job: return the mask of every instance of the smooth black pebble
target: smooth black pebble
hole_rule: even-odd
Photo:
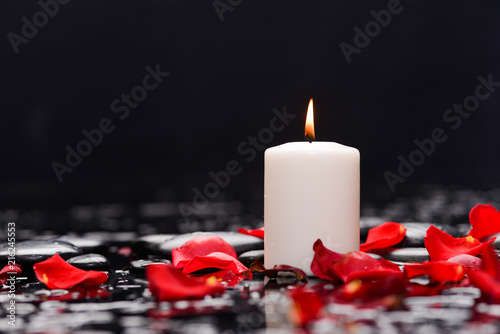
[[[100,254],[96,254],[90,253],[91,254],[86,254],[74,257],[67,260],[68,263],[76,267],[84,270],[88,270],[107,271],[110,269],[110,263],[107,258]]]
[[[51,257],[57,253],[64,259],[68,259],[77,255],[81,255],[82,253],[81,249],[74,245],[68,242],[56,239],[50,240],[35,240],[20,242],[16,243],[15,248],[16,251],[15,256],[16,263],[25,264],[32,264],[43,261]],[[6,263],[9,256],[10,245],[4,245],[0,247],[0,261],[5,261]]]
[[[429,256],[428,251],[424,248],[387,248],[383,249],[377,250],[372,250],[371,252],[379,255],[388,260],[395,262],[424,262],[429,260]]]
[[[131,245],[131,249],[135,252],[139,254],[150,255],[159,255],[163,253],[160,250],[160,246],[165,242],[179,235],[177,234],[153,234],[147,235],[141,237],[134,241]]]
[[[102,239],[96,238],[86,237],[82,237],[67,235],[56,238],[60,240],[66,241],[80,248],[84,254],[95,253],[102,254],[106,254],[108,250],[108,245],[106,241]]]
[[[239,255],[238,259],[241,263],[247,267],[251,267],[249,266],[255,261],[259,261],[264,264],[264,250],[253,250],[251,251],[245,252],[240,255]]]
[[[146,267],[151,264],[167,264],[171,263],[171,261],[164,259],[143,259],[139,260],[131,261],[130,266],[131,271],[137,275],[144,275],[145,273]]]

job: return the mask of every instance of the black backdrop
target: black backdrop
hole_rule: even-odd
[[[55,12],[55,1],[9,1],[0,2],[2,40],[1,44],[0,185],[0,206],[133,200],[142,201],[159,189],[182,189],[184,198],[189,198],[191,187],[202,187],[209,179],[209,171],[221,171],[231,158],[242,162],[243,173],[232,179],[227,189],[241,192],[250,187],[259,194],[263,180],[263,150],[250,162],[238,150],[238,146],[267,127],[273,116],[273,108],[297,115],[283,131],[275,134],[265,147],[303,139],[305,113],[310,96],[315,99],[317,140],[338,142],[359,148],[362,156],[362,180],[365,200],[372,200],[371,196],[384,196],[389,200],[421,183],[496,184],[500,178],[500,148],[498,137],[500,91],[494,92],[454,131],[443,119],[446,110],[474,93],[480,76],[500,81],[499,4],[493,2],[427,1],[375,2],[329,1],[258,1],[252,0],[184,1],[62,1],[53,17],[39,13],[44,6]],[[399,155],[407,158],[416,147],[413,141],[428,138],[434,128],[443,128],[448,138],[408,177],[391,192],[384,176],[385,171],[397,173]],[[95,129],[105,117],[113,123],[114,131],[104,135],[100,144],[59,182],[52,165],[54,161],[64,163],[67,145],[74,148],[85,138],[81,131]],[[113,101],[143,83],[147,66],[169,73],[124,120],[111,110]],[[355,46],[355,26],[365,31],[365,24],[375,20],[370,11],[388,10],[395,10],[385,28],[372,23],[370,43],[351,54],[349,64],[339,45],[343,42]],[[23,25],[34,20],[40,25],[36,34],[23,40]]]

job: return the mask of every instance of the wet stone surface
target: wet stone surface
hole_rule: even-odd
[[[259,261],[264,264],[264,250],[253,250],[255,251],[251,251],[245,252],[243,253],[238,256],[238,260],[242,263],[247,267],[248,267],[255,261]]]
[[[403,263],[410,262],[424,262],[429,260],[429,256],[427,250],[424,248],[388,248],[386,249],[376,250],[372,250],[371,252],[379,255],[388,260],[395,262],[399,262]]]
[[[31,241],[25,241],[16,243],[15,247],[16,249],[16,263],[31,265],[37,262],[43,261],[57,253],[64,259],[67,259],[74,256],[82,254],[81,249],[74,245],[68,242],[60,240],[35,240]],[[0,260],[6,263],[9,255],[9,245],[4,245],[0,247]]]
[[[78,268],[85,270],[110,271],[110,267],[110,263],[107,258],[100,254],[96,254],[90,253],[91,254],[86,254],[70,258],[67,262]]]

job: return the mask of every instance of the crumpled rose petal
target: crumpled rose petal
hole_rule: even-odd
[[[408,297],[425,296],[433,296],[438,295],[444,290],[448,287],[444,284],[432,285],[424,285],[416,283],[409,283],[406,292]]]
[[[249,272],[249,269],[246,267],[238,260],[234,257],[225,253],[219,252],[213,252],[205,256],[195,256],[188,262],[183,266],[182,271],[185,275],[191,273],[204,269],[209,268],[215,268],[231,270],[235,273],[240,275]]]
[[[243,275],[238,275],[233,272],[234,271],[228,270],[220,270],[215,272],[195,277],[202,277],[206,279],[213,277],[217,278],[220,282],[225,282],[227,283],[229,287],[233,287],[238,283],[245,279],[249,278],[252,279],[251,272],[249,277],[247,277]]]
[[[406,234],[406,228],[402,225],[398,223],[392,222],[386,222],[369,230],[366,242],[360,245],[360,251],[367,251],[371,249],[380,249],[390,247],[396,245],[401,242],[404,238]]]
[[[6,283],[8,278],[12,275],[18,275],[22,273],[22,271],[19,265],[15,265],[7,264],[0,272],[0,284],[4,284]]]
[[[355,252],[350,252],[345,255],[342,260],[334,264],[330,268],[330,272],[335,276],[330,279],[332,279],[336,277],[341,279],[345,283],[355,280],[374,280],[383,278],[390,274],[403,275],[399,267],[399,266],[384,259],[375,259],[366,253],[359,251],[353,251]]]
[[[66,289],[81,283],[84,287],[94,286],[98,286],[106,282],[109,276],[106,273],[98,271],[88,271],[77,268],[67,262],[56,253],[55,255],[41,262],[36,263],[33,267],[35,274],[39,281],[43,282],[49,289]]]
[[[451,262],[458,263],[462,265],[467,269],[474,270],[479,270],[481,267],[482,263],[482,259],[478,258],[478,257],[466,254],[463,254],[456,256],[449,259],[446,261]]]
[[[490,276],[487,272],[480,270],[477,271],[467,270],[467,275],[472,283],[474,285],[481,290],[482,294],[486,297],[487,301],[491,303],[500,303],[500,283],[494,277]]]
[[[240,233],[257,237],[264,239],[264,227],[262,227],[258,229],[249,229],[239,228],[238,231]]]
[[[340,261],[344,256],[344,254],[334,252],[325,247],[320,238],[313,244],[314,255],[313,259],[311,263],[311,270],[314,275],[321,279],[331,280],[333,275],[330,270],[331,265]]]
[[[289,272],[294,273],[299,281],[307,281],[307,274],[302,270],[296,267],[291,266],[287,265],[276,265],[270,269],[266,269],[263,264],[259,261],[255,261],[251,264],[250,269],[252,271],[259,272],[263,273],[270,278],[277,278],[279,272]]]
[[[371,307],[382,306],[390,308],[399,303],[405,294],[406,286],[406,282],[403,276],[399,274],[389,274],[382,279],[374,281],[363,282],[359,280],[354,280],[336,289],[333,296],[335,302],[354,303],[361,303],[366,306]]]
[[[225,292],[225,288],[216,277],[201,278],[197,277],[191,277],[184,274],[172,265],[159,265],[151,264],[146,267],[146,273],[149,283],[149,289],[153,296],[159,301],[171,301],[191,299],[201,299],[208,295],[211,296]]]
[[[469,217],[470,225],[471,223],[472,227],[468,235],[482,241],[487,238],[497,233],[500,233],[500,212],[496,210],[492,205],[485,204],[475,206],[470,212]]]
[[[224,253],[234,258],[238,257],[233,247],[221,238],[216,236],[199,236],[191,239],[184,243],[181,247],[172,249],[172,263],[176,268],[181,269],[196,256],[206,256],[215,252]]]
[[[464,254],[473,255],[473,256],[478,255],[482,252],[483,248],[494,242],[496,238],[493,238],[488,241],[483,243],[471,236],[460,238],[456,238],[437,228],[431,225],[427,231],[424,242],[430,258],[433,261],[447,260],[458,255]]]
[[[305,327],[309,323],[319,318],[324,307],[325,303],[322,299],[320,295],[315,291],[309,291],[302,288],[299,288],[292,290],[291,295],[292,303],[290,307],[289,317],[291,322],[298,327]]]
[[[412,264],[408,264],[404,265],[404,271],[408,279],[423,276],[428,276],[430,279],[430,284],[438,283],[451,282],[457,282],[461,280],[465,275],[465,271],[464,267],[460,264],[452,262],[444,261],[431,261],[433,262],[428,262]]]
[[[489,247],[485,247],[481,255],[482,261],[482,263],[481,270],[485,272],[497,280],[500,276],[500,272],[498,256],[495,250],[492,246],[487,246]]]

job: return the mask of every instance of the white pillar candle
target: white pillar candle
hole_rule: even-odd
[[[310,266],[314,253],[312,249],[314,243],[319,237],[328,249],[341,253],[359,250],[359,202],[360,180],[360,155],[357,149],[332,142],[289,142],[288,143],[267,149],[265,153],[264,212],[265,237],[264,242],[264,266],[271,269],[274,265],[285,264],[301,268],[309,275],[313,275]],[[312,100],[309,106],[312,114]]]

